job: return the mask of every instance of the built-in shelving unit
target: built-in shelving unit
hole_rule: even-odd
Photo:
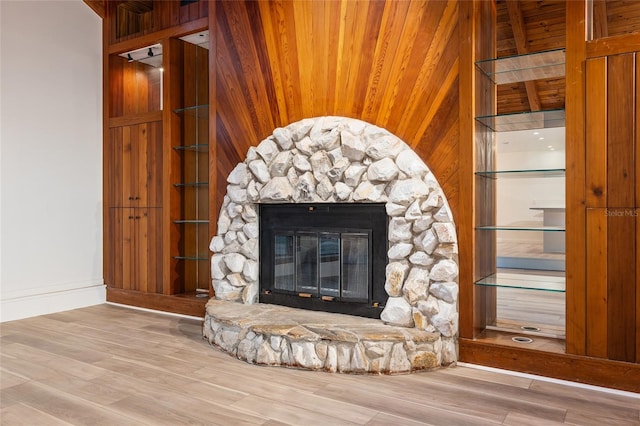
[[[536,310],[546,310],[545,300],[558,301],[564,314],[565,275],[561,268],[551,265],[564,264],[564,200],[517,207],[528,212],[530,216],[500,224],[500,209],[504,207],[516,210],[513,205],[501,206],[499,192],[501,188],[498,181],[509,183],[511,189],[517,184],[519,200],[523,199],[531,182],[548,182],[556,184],[565,177],[564,157],[561,164],[535,163],[537,157],[533,155],[522,155],[525,159],[523,168],[516,168],[511,164],[503,169],[495,157],[501,148],[494,137],[487,138],[480,155],[488,156],[483,163],[487,169],[475,171],[476,178],[485,181],[477,188],[489,188],[487,203],[493,203],[494,212],[477,219],[475,228],[479,240],[489,245],[478,249],[496,252],[493,271],[475,281],[475,286],[493,288],[484,311],[489,313],[486,328],[515,334],[527,329],[528,336],[535,340],[535,330],[549,330],[549,324],[544,323],[536,324]],[[479,70],[495,85],[564,76],[565,50],[543,52],[481,61],[476,63]],[[491,133],[532,131],[564,127],[565,110],[547,110],[507,114],[477,116],[476,120],[489,129]],[[502,318],[500,299],[503,294],[524,298],[528,306],[519,317],[518,308],[510,306],[502,309],[511,316]],[[521,150],[539,150],[541,159],[554,148],[541,137],[529,143]],[[553,333],[544,332],[540,336],[564,338],[564,323],[552,325]],[[523,142],[516,137],[509,145],[511,150],[519,151],[513,147]],[[502,243],[502,241],[534,241],[525,243]],[[533,246],[530,257],[526,254],[528,246]],[[510,240],[503,235],[518,235]],[[509,264],[509,270],[500,266],[505,263]],[[527,240],[523,234],[534,235]],[[523,339],[525,345],[531,339]]]
[[[177,249],[172,256],[176,263],[173,280],[180,293],[193,294],[197,297],[208,297],[210,284],[209,271],[209,209],[209,186],[208,182],[209,168],[209,142],[208,67],[208,30],[184,37],[179,40],[180,51],[183,61],[183,75],[182,106],[173,110],[180,123],[180,136],[178,145],[173,146],[177,161],[174,186],[178,193],[178,202],[174,204],[172,221],[175,233],[173,239],[177,244]]]

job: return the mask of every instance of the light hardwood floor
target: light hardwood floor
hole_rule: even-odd
[[[140,311],[106,304],[82,309],[0,324],[1,364],[0,424],[5,425],[235,425],[457,425],[543,425],[566,424],[591,425],[640,425],[640,399],[465,367],[458,367],[416,374],[393,376],[357,376],[248,365],[216,350],[201,339],[201,321]]]

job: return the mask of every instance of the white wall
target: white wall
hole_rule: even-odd
[[[102,96],[101,19],[80,0],[66,1],[0,1],[0,296],[1,320],[5,321],[102,303],[105,299],[102,271]]]
[[[565,177],[539,177],[537,178],[506,178],[498,179],[497,186],[497,223],[501,225],[524,226],[541,226],[543,219],[542,210],[532,210],[532,207],[565,207]],[[497,169],[504,170],[565,169],[565,135],[564,128],[552,128],[533,131],[522,131],[497,133]],[[543,232],[500,231],[498,241],[542,244]]]

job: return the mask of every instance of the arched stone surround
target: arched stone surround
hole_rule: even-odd
[[[218,300],[252,304],[257,303],[259,283],[259,220],[256,205],[260,203],[384,203],[389,217],[389,241],[385,288],[389,297],[381,316],[382,322],[391,326],[407,327],[438,335],[437,343],[432,343],[428,349],[435,354],[437,365],[455,363],[458,322],[458,260],[457,239],[451,213],[441,188],[427,166],[408,145],[386,130],[359,120],[341,117],[320,117],[298,121],[284,128],[278,128],[257,146],[249,149],[245,161],[237,165],[228,177],[227,192],[219,215],[217,235],[211,240],[213,286]],[[252,356],[242,356],[238,348],[252,344],[245,342],[247,335],[256,340],[256,330],[236,330],[236,342],[221,338],[225,325],[217,322],[212,303],[208,306],[204,333],[209,341],[250,362],[257,362],[256,349],[274,336],[264,335],[257,340]],[[416,345],[404,342],[411,369],[415,369]],[[278,362],[270,353],[267,364],[292,364],[284,361]],[[392,350],[398,352],[395,345],[381,345]],[[388,366],[379,370],[393,372]]]

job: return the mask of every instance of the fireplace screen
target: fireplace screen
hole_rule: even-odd
[[[386,264],[386,213],[383,207],[376,205],[333,204],[329,205],[264,205],[260,207],[261,225],[261,288],[260,297],[261,301],[311,309],[378,317],[377,313],[386,301],[383,277]],[[362,311],[371,311],[368,315]]]
[[[288,232],[290,233],[275,233],[274,238],[274,289],[321,297],[327,300],[339,299],[366,302],[368,298],[370,267],[371,266],[369,253],[370,233]]]

